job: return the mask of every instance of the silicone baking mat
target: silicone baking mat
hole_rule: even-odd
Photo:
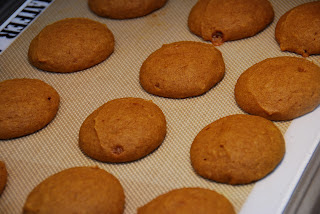
[[[267,58],[287,55],[301,57],[291,53],[281,52],[274,38],[274,30],[277,22],[281,15],[291,8],[308,1],[271,1],[275,11],[275,20],[267,29],[253,37],[237,41],[227,42],[217,48],[222,52],[226,66],[226,75],[221,82],[204,95],[186,99],[171,99],[154,96],[144,92],[139,83],[139,70],[144,60],[153,52],[164,44],[180,41],[203,41],[188,30],[187,23],[188,14],[197,0],[169,0],[165,7],[145,17],[127,20],[115,20],[99,17],[89,11],[86,0],[55,0],[46,11],[25,30],[0,56],[0,80],[19,78],[35,78],[43,80],[54,87],[61,96],[60,108],[56,117],[49,125],[34,134],[11,140],[0,140],[0,159],[5,161],[9,175],[6,188],[0,198],[0,213],[21,213],[23,205],[28,194],[36,185],[49,176],[64,169],[77,166],[99,166],[116,176],[124,187],[126,198],[125,213],[136,213],[136,209],[161,194],[176,188],[187,187],[201,187],[215,190],[225,195],[231,202],[238,213],[262,213],[265,205],[265,213],[280,213],[293,190],[319,139],[319,126],[312,124],[314,120],[320,121],[319,109],[297,120],[275,123],[286,136],[287,153],[281,164],[273,173],[262,180],[252,184],[235,186],[217,183],[198,176],[191,167],[189,155],[190,147],[194,138],[200,130],[208,124],[224,116],[243,112],[236,104],[234,98],[234,86],[241,73],[254,64]],[[123,97],[138,97],[151,100],[163,110],[167,121],[167,135],[162,145],[155,151],[146,157],[134,162],[119,164],[104,163],[91,159],[82,153],[78,145],[78,135],[81,124],[88,115],[107,101]],[[27,54],[30,41],[47,25],[67,17],[86,17],[106,24],[115,36],[115,51],[108,59],[98,65],[80,72],[66,74],[52,73],[39,70],[29,64]],[[320,56],[316,55],[307,58],[320,66]]]

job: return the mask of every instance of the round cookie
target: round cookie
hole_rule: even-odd
[[[224,77],[225,67],[221,52],[211,45],[199,42],[183,41],[164,45],[159,49],[150,55],[143,63],[140,70],[140,84],[146,91],[152,94],[164,97],[175,98],[183,98],[201,95],[209,90]]]
[[[241,108],[248,113],[264,117],[271,120],[290,120],[312,111],[320,104],[320,67],[305,59],[294,57],[277,57],[264,60],[254,65],[242,73],[235,86],[235,97],[236,101]]]
[[[253,36],[264,29],[273,21],[274,13],[272,6],[268,0],[222,0],[224,1],[216,0],[199,0],[192,9],[189,15],[188,24],[190,31],[207,41],[211,41],[215,45],[221,45],[226,41],[237,40]]]
[[[312,2],[303,4],[296,7],[285,13],[279,20],[276,27],[275,32],[275,37],[280,46],[282,51],[288,51],[296,53],[301,55],[307,57],[312,54],[320,54],[320,1],[315,1],[317,2]]]
[[[191,214],[195,213],[200,214],[235,214],[234,208],[227,198],[220,194],[212,190],[200,188],[182,188],[173,190],[165,194],[159,196],[140,208],[138,208],[138,214],[175,214],[180,213],[187,214]]]
[[[100,107],[87,117],[80,128],[79,137],[79,145],[82,151],[90,157],[103,162],[127,162],[139,159],[147,155],[157,148],[164,140],[166,133],[166,122],[165,117],[160,108],[151,101],[149,101],[139,98],[120,98],[108,102]]]
[[[133,1],[121,0],[88,0],[88,4],[90,9],[96,14],[100,16],[105,17],[116,19],[127,19],[141,17],[151,13],[156,10],[161,8],[166,4],[167,0],[137,0]]]
[[[85,213],[98,214],[102,213],[117,214],[122,214],[124,210],[125,198],[124,191],[118,179],[111,174],[97,167],[76,167],[74,168],[66,169],[49,177],[43,181],[31,191],[27,198],[23,208],[23,214],[50,214],[57,213],[61,214],[76,213]]]
[[[285,151],[285,141],[279,129],[270,121],[262,117],[249,115],[232,115],[220,119],[210,124],[200,131],[194,140],[191,147],[190,152],[191,162],[194,169],[201,176],[218,182],[230,184],[247,184],[261,179],[274,170],[283,158]]]
[[[19,137],[33,133],[45,127],[55,116],[58,110],[60,99],[59,95],[55,89],[43,81],[36,79],[10,79],[12,80],[7,80],[0,83],[0,139],[7,139]]]
[[[114,49],[114,37],[111,31],[104,24],[85,18],[68,18],[56,22],[45,27],[30,43],[28,55],[30,63],[40,69],[53,72],[64,72],[62,73],[79,71],[93,66],[107,59],[112,53]]]
[[[1,195],[6,185],[7,181],[7,176],[8,176],[5,164],[3,161],[0,161],[0,195]]]

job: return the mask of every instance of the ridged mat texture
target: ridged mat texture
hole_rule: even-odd
[[[237,41],[227,42],[217,48],[222,52],[226,66],[226,73],[224,79],[207,93],[201,96],[185,99],[171,99],[154,96],[149,94],[142,89],[139,83],[139,70],[144,60],[153,52],[158,49],[164,44],[179,41],[204,41],[189,31],[187,24],[188,15],[196,0],[169,0],[165,7],[147,16],[128,20],[114,20],[97,16],[90,11],[85,0],[57,0],[32,23],[0,57],[0,81],[16,78],[36,78],[44,81],[53,86],[61,96],[60,108],[56,117],[49,125],[34,134],[11,140],[0,140],[0,159],[5,161],[9,175],[6,188],[0,198],[0,213],[21,213],[23,205],[28,194],[36,185],[49,176],[67,168],[78,166],[97,166],[106,170],[116,176],[124,187],[126,197],[125,214],[136,213],[136,209],[161,194],[176,188],[187,187],[201,187],[215,190],[225,195],[234,206],[236,211],[240,211],[254,184],[235,186],[217,183],[203,178],[197,175],[191,166],[189,154],[190,147],[197,133],[208,124],[224,116],[239,113],[244,113],[237,105],[234,98],[234,86],[241,73],[254,64],[267,58],[281,56],[299,56],[288,52],[281,52],[274,36],[275,26],[281,15],[290,9],[308,1],[271,1],[275,11],[275,20],[265,30],[253,37]],[[119,164],[104,163],[91,159],[82,153],[78,145],[78,135],[80,126],[86,117],[97,108],[108,101],[122,97],[138,97],[151,100],[163,110],[167,121],[167,135],[162,145],[152,153],[146,157],[134,162]],[[86,17],[106,24],[115,36],[115,51],[107,60],[91,68],[78,72],[65,74],[41,71],[29,64],[27,54],[30,42],[46,25],[67,17]],[[290,124],[290,122],[274,122],[284,134]],[[320,66],[320,58],[318,54],[307,58]]]

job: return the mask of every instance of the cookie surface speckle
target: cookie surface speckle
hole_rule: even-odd
[[[12,80],[7,80],[0,83],[0,139],[7,139],[19,137],[33,133],[39,130],[48,124],[55,116],[58,110],[60,99],[59,95],[55,89],[43,81],[35,79],[10,79]]]
[[[264,29],[273,21],[274,15],[273,7],[268,0],[226,0],[222,1],[218,0],[199,0],[189,13],[188,24],[190,31],[207,41],[211,41],[215,45],[220,45],[227,41],[236,40],[253,36]]]
[[[234,208],[227,198],[220,194],[212,190],[201,188],[182,188],[180,189],[176,189],[164,194],[159,196],[140,208],[138,208],[138,214],[175,214],[180,213],[187,214],[191,214],[195,213],[200,214],[235,214]]]
[[[126,162],[139,159],[147,155],[157,148],[164,140],[166,133],[166,122],[165,117],[160,108],[151,101],[149,101],[139,98],[120,98],[108,102],[100,107],[87,117],[80,128],[79,137],[79,145],[83,152],[95,159],[106,162]]]
[[[152,94],[164,97],[175,98],[183,98],[201,95],[211,89],[216,84],[221,81],[224,76],[225,70],[225,66],[221,52],[211,45],[199,42],[183,41],[164,45],[159,49],[150,55],[143,63],[140,70],[140,84],[146,91]]]
[[[60,72],[65,73],[79,71],[93,66],[107,59],[112,53],[114,49],[114,37],[111,31],[104,24],[85,18],[67,18],[51,24],[45,27],[30,43],[28,55],[30,63],[36,67],[42,70],[54,72]]]
[[[241,109],[251,114],[261,116],[271,120],[290,120],[303,115],[314,110],[320,103],[320,67],[309,61],[303,58],[291,57],[277,57],[264,60],[254,65],[241,74],[235,86],[235,99]]]
[[[96,14],[100,16],[105,17],[116,19],[127,19],[141,17],[146,15],[162,7],[166,4],[167,0],[137,0],[133,1],[121,0],[88,0],[88,4],[90,9]]]
[[[303,56],[307,57],[312,54],[320,54],[320,1],[305,3],[294,8],[282,15],[277,24],[275,31],[275,36],[277,41],[280,45],[281,51],[289,51],[294,52]]]
[[[118,179],[106,171],[95,167],[76,167],[64,170],[49,177],[36,186],[29,194],[25,202],[23,209],[23,213],[27,214],[52,214],[57,213],[61,214],[76,213],[87,213],[98,214],[103,213],[118,214],[122,214],[124,210],[125,198],[124,191]]]
[[[284,139],[279,129],[270,121],[261,117],[248,115],[231,115],[220,119],[208,125],[200,131],[193,141],[190,151],[191,162],[194,169],[201,176],[218,182],[230,184],[247,184],[261,179],[274,170],[283,158],[285,151],[285,144]]]

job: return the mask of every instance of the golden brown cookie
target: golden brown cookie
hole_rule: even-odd
[[[80,128],[79,137],[79,145],[83,152],[94,159],[106,162],[126,162],[139,159],[147,155],[157,148],[161,144],[165,137],[166,133],[166,122],[165,117],[160,108],[151,101],[149,101],[139,98],[123,98],[110,101],[100,107],[87,117]]]
[[[96,14],[100,16],[105,17],[116,19],[127,19],[139,17],[144,16],[164,6],[167,0],[136,0],[132,1],[124,0],[88,0],[88,4],[90,9]]]
[[[188,24],[190,31],[207,41],[211,41],[215,45],[220,45],[227,41],[236,40],[253,36],[264,29],[273,21],[274,13],[272,6],[268,0],[199,0],[192,9],[189,15]]]
[[[247,184],[261,179],[274,170],[283,158],[285,151],[285,141],[279,129],[270,121],[262,117],[249,115],[232,115],[220,119],[210,124],[200,131],[194,140],[191,147],[190,152],[192,166],[198,174],[204,177],[218,182],[232,184]]]
[[[43,81],[36,79],[10,79],[12,80],[7,80],[0,83],[0,139],[7,139],[19,137],[33,133],[41,129],[53,120],[58,110],[60,99],[59,95],[55,89]]]
[[[140,208],[138,208],[138,214],[195,214],[193,213],[202,214],[235,214],[234,208],[227,198],[220,194],[212,190],[200,188],[182,188],[173,190],[165,194],[159,196]]]
[[[320,54],[320,1],[315,1],[317,2],[312,2],[303,4],[296,7],[285,13],[279,20],[276,27],[275,32],[275,37],[277,41],[280,45],[281,51],[287,51],[294,52],[303,56],[307,57],[312,54]]]
[[[261,116],[271,120],[290,120],[312,111],[320,104],[320,67],[305,59],[294,57],[277,57],[264,60],[254,65],[242,73],[235,86],[235,95],[236,101],[241,108],[248,113]]]
[[[201,95],[209,90],[223,78],[225,71],[225,66],[221,52],[211,45],[199,42],[184,41],[164,45],[159,49],[150,55],[144,62],[140,70],[140,84],[146,91],[152,94],[164,97],[175,98],[183,98]]]
[[[61,214],[80,213],[85,213],[98,214],[102,213],[117,214],[121,214],[124,210],[125,198],[124,191],[118,179],[108,172],[97,167],[76,167],[64,170],[49,177],[43,181],[32,190],[28,196],[24,205],[23,210],[23,214],[52,214],[57,213]]]
[[[0,161],[0,195],[1,195],[6,185],[7,181],[7,176],[8,176],[5,164],[3,161]]]
[[[31,64],[40,69],[53,72],[72,72],[86,69],[95,65],[107,59],[112,53],[114,49],[114,37],[111,31],[104,24],[85,18],[68,18],[56,22],[47,26],[31,41],[28,54],[29,60]]]

